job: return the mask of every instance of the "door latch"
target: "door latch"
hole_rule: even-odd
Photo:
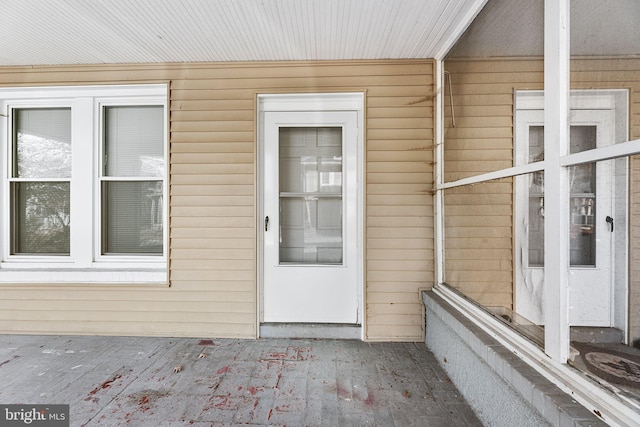
[[[269,219],[269,218],[267,215],[265,218],[265,231],[268,231]]]
[[[610,231],[613,232],[614,230],[614,220],[611,216],[607,216],[606,218],[606,222],[610,225]]]

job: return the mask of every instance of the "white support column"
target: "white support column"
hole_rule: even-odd
[[[443,216],[444,200],[444,192],[441,188],[443,183],[444,163],[444,148],[443,144],[444,136],[444,73],[442,61],[438,59],[435,66],[436,82],[435,135],[434,164],[434,188],[436,189],[434,197],[434,243],[435,257],[434,286],[444,282],[444,221]]]
[[[570,0],[545,0],[544,27],[544,139],[545,161],[544,186],[545,208],[545,236],[544,255],[545,269],[544,278],[545,288],[544,293],[545,353],[558,363],[566,363],[569,349],[569,303],[568,299],[569,275],[569,207],[567,169],[560,164],[560,157],[568,154],[569,134],[569,100],[570,78],[569,74],[570,60],[569,42],[570,34],[569,16]]]

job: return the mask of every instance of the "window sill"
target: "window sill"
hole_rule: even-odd
[[[43,284],[115,284],[128,285],[159,284],[164,285],[168,284],[168,277],[166,268],[139,268],[133,269],[117,268],[98,268],[86,269],[58,268],[44,269],[36,268],[26,269],[3,266],[0,270],[0,285]]]

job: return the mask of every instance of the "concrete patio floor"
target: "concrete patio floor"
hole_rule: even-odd
[[[69,404],[71,426],[166,426],[255,425],[322,426],[481,426],[480,422],[440,367],[431,352],[421,343],[368,343],[350,340],[275,339],[250,340],[131,337],[32,336],[0,335],[0,404]]]

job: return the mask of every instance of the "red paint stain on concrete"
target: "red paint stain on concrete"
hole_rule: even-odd
[[[217,374],[220,375],[230,372],[230,368],[227,366],[225,366],[217,371]]]
[[[264,391],[264,387],[256,387],[252,386],[247,389],[250,394],[252,395],[256,395],[256,394]]]
[[[95,395],[98,391],[106,389],[110,387],[116,381],[122,377],[122,376],[123,375],[119,374],[104,382],[89,392],[89,398],[85,399],[85,401],[87,401],[91,400],[91,396]]]

